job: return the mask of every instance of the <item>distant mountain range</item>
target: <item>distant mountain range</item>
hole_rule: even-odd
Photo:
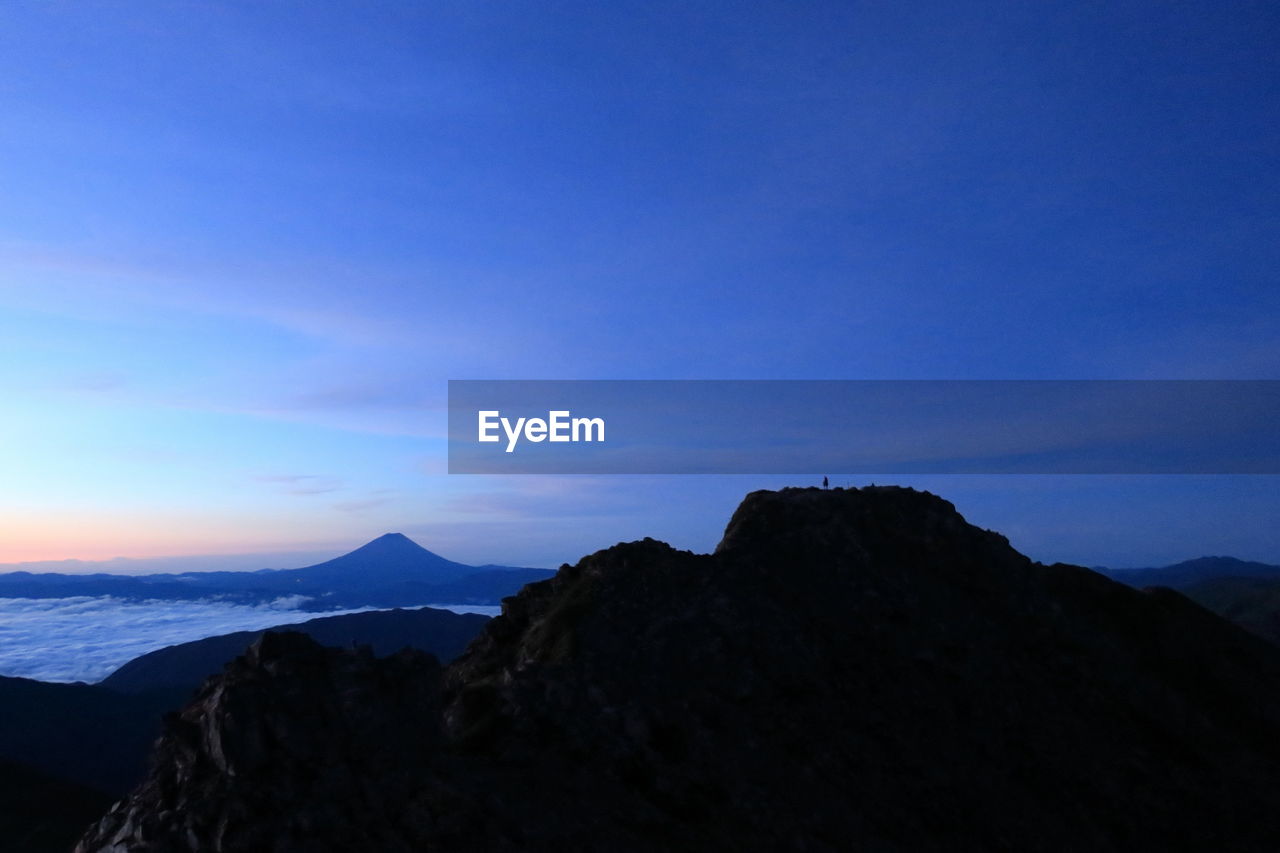
[[[1163,586],[1176,589],[1206,608],[1275,643],[1280,644],[1280,566],[1219,556],[1199,558],[1160,568],[1128,569],[1123,570],[1097,569],[1102,573],[1113,579],[1138,588]]]
[[[1245,561],[1225,556],[1206,556],[1163,567],[1151,568],[1113,569],[1096,566],[1095,570],[1115,580],[1137,588],[1163,586],[1181,590],[1203,582],[1223,578],[1260,578],[1280,580],[1280,566],[1257,562]]]
[[[551,577],[551,570],[490,565],[472,566],[451,561],[428,550],[399,533],[388,533],[345,555],[306,568],[247,572],[217,571],[143,575],[32,573],[23,571],[0,574],[0,597],[23,598],[52,598],[109,595],[129,600],[196,600],[212,598],[239,603],[255,604],[287,597],[299,597],[301,610],[319,611],[366,606],[382,608],[416,606],[439,603],[493,605],[519,590],[524,584]]]

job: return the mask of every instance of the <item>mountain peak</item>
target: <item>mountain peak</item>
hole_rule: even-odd
[[[274,640],[232,664],[169,726],[147,782],[86,835],[80,853],[257,849],[484,849],[497,851],[714,849],[825,850],[846,846],[895,851],[1067,847],[1110,851],[1175,848],[1274,851],[1280,838],[1280,754],[1280,653],[1169,590],[1143,594],[1078,567],[1038,565],[1013,550],[1002,536],[970,525],[945,500],[921,491],[878,488],[753,492],[735,513],[715,554],[692,554],[649,539],[604,549],[505,600],[504,609],[444,672],[411,659],[383,667],[353,651],[324,651],[297,640]]]
[[[393,532],[384,534],[345,554],[321,564],[297,570],[312,579],[341,579],[363,583],[393,582],[397,583],[411,581],[435,583],[449,582],[476,571],[473,567],[451,561],[428,550],[401,533]]]
[[[776,491],[766,490],[749,493],[730,519],[716,553],[769,554],[778,557],[839,553],[861,561],[899,560],[908,555],[913,562],[949,561],[948,553],[972,554],[974,560],[989,565],[1026,566],[1030,561],[1011,547],[1005,536],[969,525],[951,502],[929,492],[896,486],[869,486],[851,489],[788,488]]]
[[[401,532],[387,532],[368,542],[358,550],[371,547],[386,548],[398,548],[422,550],[427,550]]]
[[[393,559],[419,560],[425,558],[440,560],[445,560],[401,533],[386,533],[335,559],[344,560],[355,557],[380,560]]]

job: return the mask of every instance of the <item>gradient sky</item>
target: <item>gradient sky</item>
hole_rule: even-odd
[[[187,3],[11,2],[0,9],[0,560],[338,552],[395,529],[456,560],[551,566],[620,540],[652,535],[699,551],[713,546],[741,494],[785,478],[448,477],[444,472],[445,380],[456,378],[1280,378],[1280,168],[1280,10],[1272,3]],[[912,477],[1036,558],[1135,566],[1218,552],[1280,563],[1280,491],[1271,477]]]

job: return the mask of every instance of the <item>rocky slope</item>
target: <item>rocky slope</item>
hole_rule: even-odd
[[[1278,849],[1280,835],[1280,651],[1169,591],[1138,592],[1081,568],[1032,564],[997,534],[970,527],[949,503],[926,493],[883,487],[849,491],[789,490],[752,493],[735,513],[714,555],[693,555],[651,540],[614,546],[523,590],[446,671],[418,654],[381,661],[354,651],[322,650],[302,637],[268,635],[170,722],[148,781],[86,834],[78,851],[581,850],[989,850]]]
[[[1280,580],[1244,577],[1228,577],[1205,581],[1186,588],[1183,592],[1194,601],[1265,639],[1280,646]]]

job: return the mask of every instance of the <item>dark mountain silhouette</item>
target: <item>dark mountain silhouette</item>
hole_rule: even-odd
[[[384,656],[406,647],[429,651],[443,661],[449,661],[461,653],[488,620],[486,616],[424,608],[415,610],[376,611],[319,618],[305,622],[255,631],[237,632],[163,648],[141,656],[125,664],[99,683],[102,687],[125,693],[141,693],[162,688],[177,688],[192,692],[208,677],[215,674],[267,631],[295,631],[306,634],[322,645],[349,648],[355,645],[370,645],[375,655]]]
[[[1227,577],[1203,581],[1187,587],[1183,592],[1190,598],[1223,617],[1276,644],[1280,644],[1280,580],[1254,577]]]
[[[1199,604],[1272,642],[1280,644],[1280,566],[1219,556],[1199,558],[1160,568],[1132,569],[1122,570],[1098,569],[1112,579],[1137,587],[1164,586],[1177,589]]]
[[[248,572],[219,571],[126,576],[98,573],[93,575],[12,573],[0,574],[0,597],[55,597],[111,595],[130,600],[196,600],[214,597],[224,601],[256,604],[286,596],[301,596],[304,610],[319,611],[361,606],[400,607],[447,603],[496,604],[525,584],[551,576],[550,570],[489,565],[469,566],[445,559],[398,533],[388,533],[341,557],[305,568]]]
[[[1117,569],[1099,568],[1095,570],[1117,581],[1136,587],[1162,586],[1182,590],[1199,583],[1219,578],[1264,578],[1280,580],[1280,566],[1240,560],[1232,557],[1218,556],[1214,557],[1203,557],[1159,568]]]
[[[0,839],[4,839],[4,849],[26,853],[66,853],[74,844],[86,825],[100,816],[114,800],[110,795],[51,777],[29,767],[0,760]]]
[[[55,778],[119,796],[129,790],[145,773],[147,752],[161,731],[162,714],[185,703],[192,696],[189,690],[159,690],[126,696],[104,688],[82,684],[57,684],[19,678],[0,677],[0,759],[21,763]]]
[[[997,534],[972,527],[942,499],[903,488],[751,493],[734,515],[714,555],[694,555],[648,539],[600,551],[521,591],[447,670],[420,653],[377,660],[366,652],[322,648],[298,634],[267,634],[169,721],[146,782],[83,837],[78,851],[272,851],[549,850],[677,851],[1277,850],[1280,837],[1280,651],[1170,590],[1137,591],[1075,566],[1032,564]]]

